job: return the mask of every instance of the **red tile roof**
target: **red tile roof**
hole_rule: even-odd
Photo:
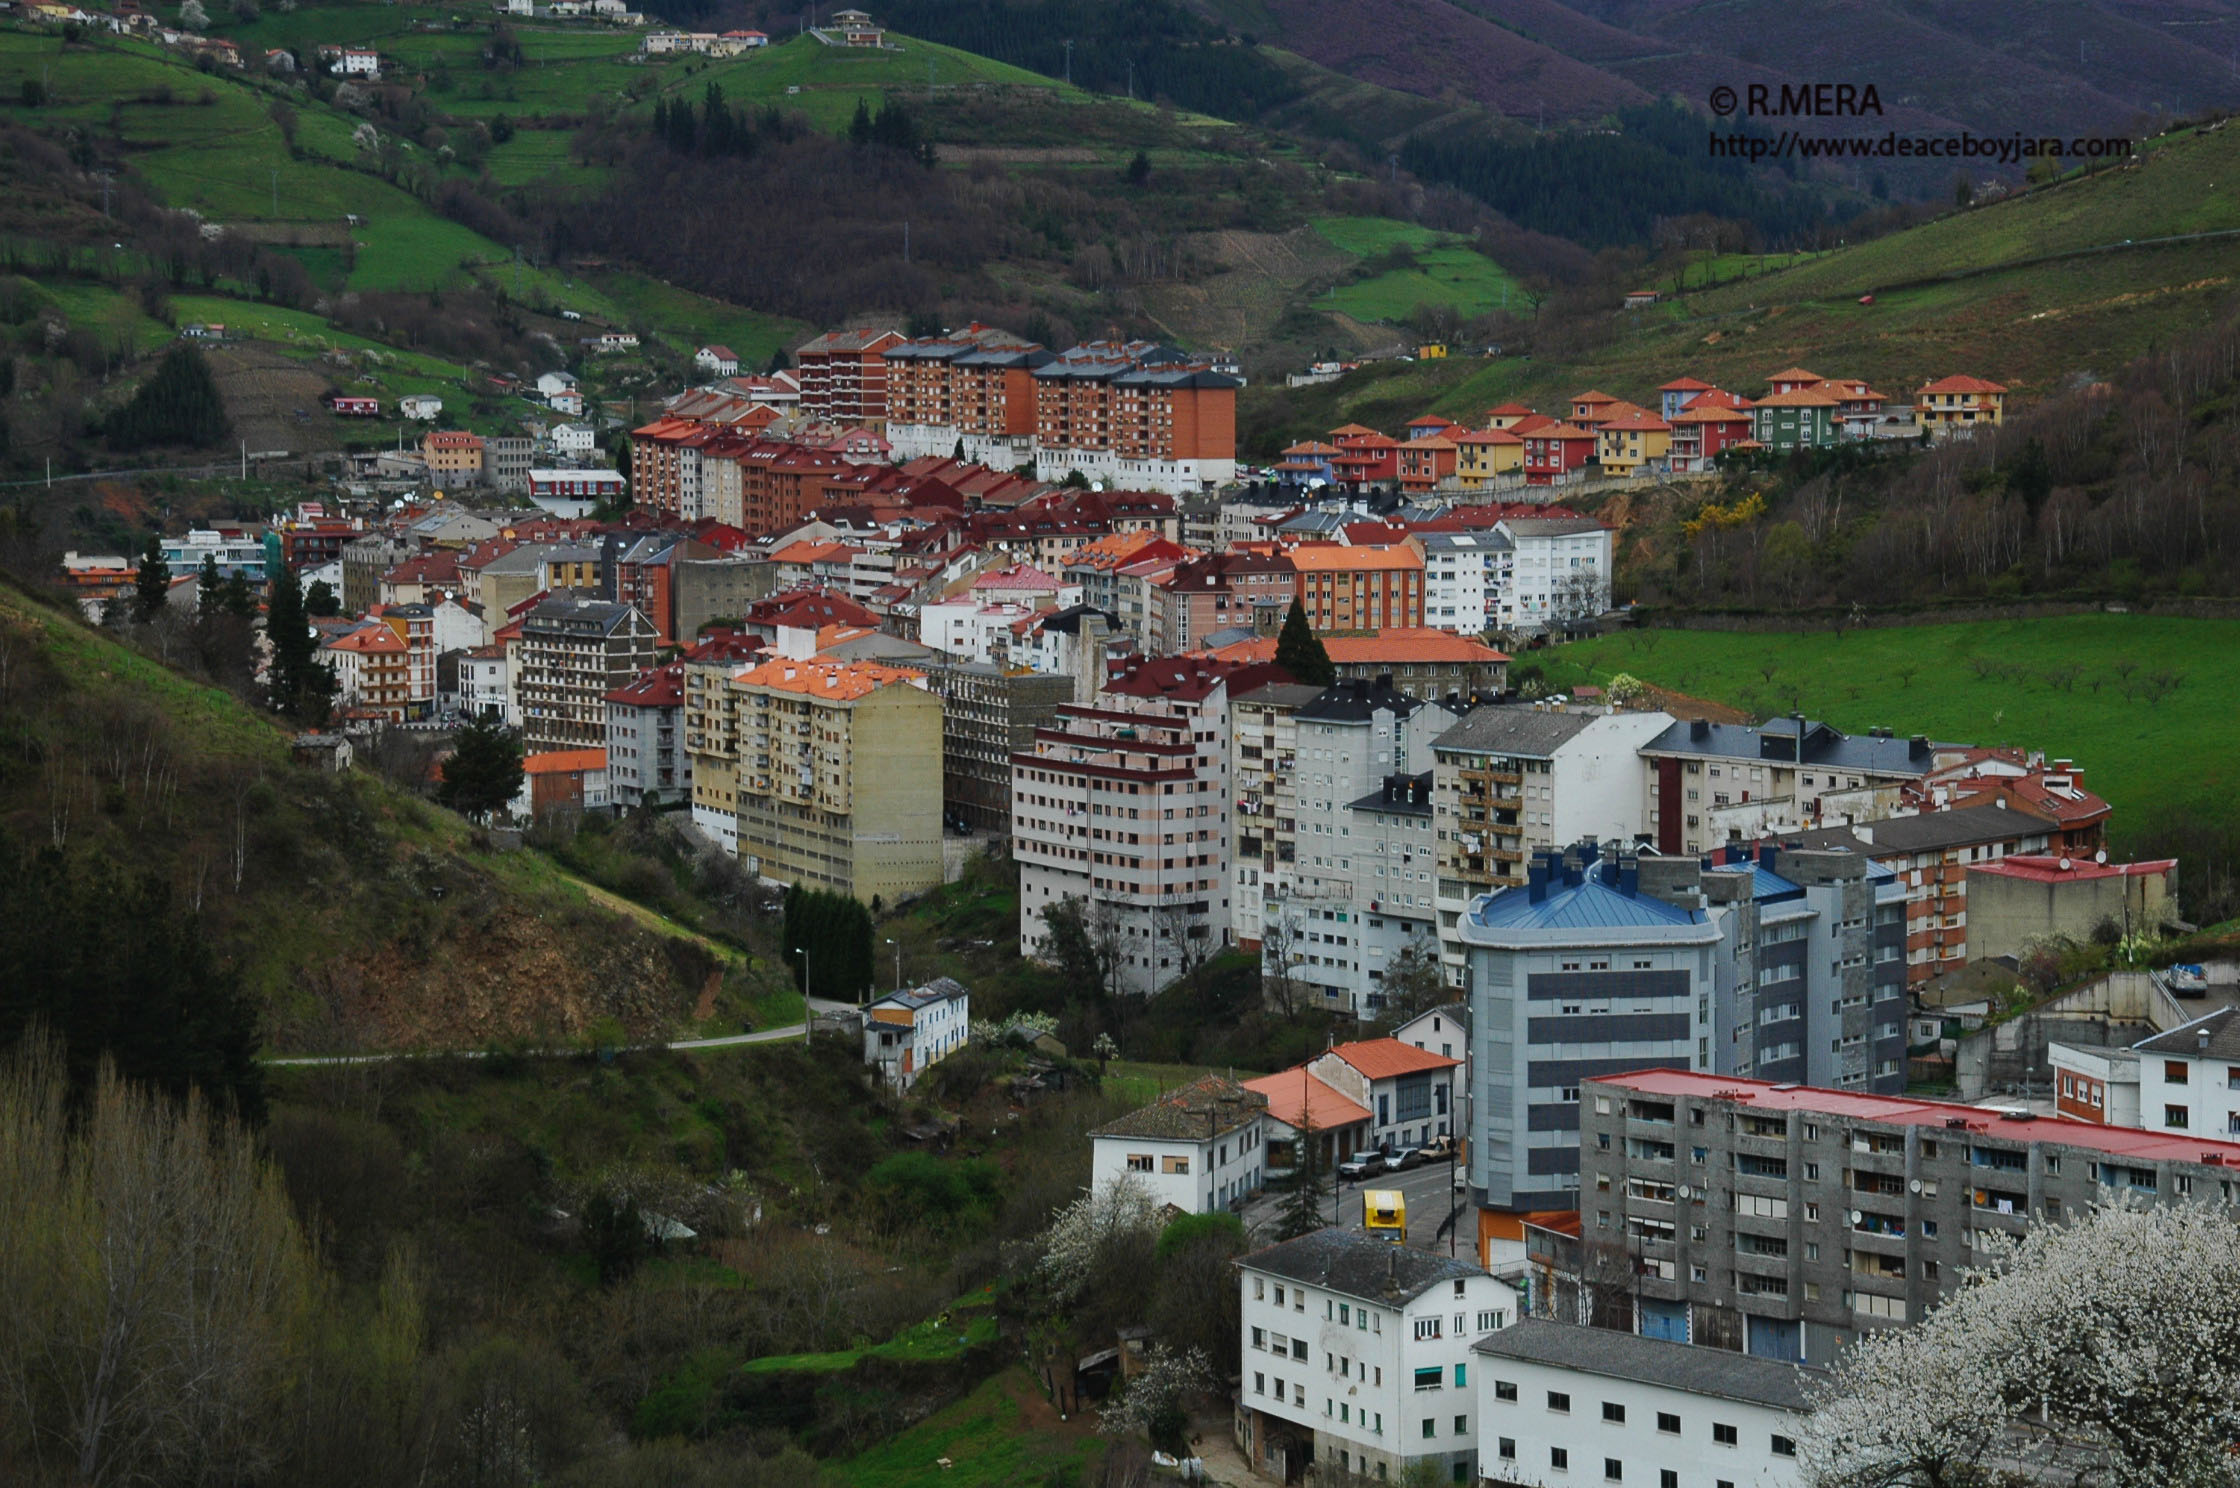
[[[1989,394],[2004,394],[2008,389],[2003,385],[1969,375],[1962,374],[1949,376],[1924,384],[1918,391],[1923,394],[1962,393]]]
[[[2003,859],[1988,863],[1970,865],[1969,871],[2040,883],[2056,883],[2166,874],[2176,866],[2176,859],[2147,860],[2131,863],[2101,863],[2086,859],[2032,855],[2009,855]]]
[[[1369,1122],[1372,1112],[1301,1067],[1244,1081],[1244,1087],[1268,1098],[1268,1116],[1298,1131],[1310,1124],[1318,1132]]]
[[[605,770],[607,762],[605,749],[579,749],[555,751],[529,755],[523,761],[524,772],[530,776],[583,773]]]
[[[1374,1080],[1459,1066],[1459,1060],[1410,1045],[1390,1037],[1336,1044],[1330,1051],[1369,1079]]]

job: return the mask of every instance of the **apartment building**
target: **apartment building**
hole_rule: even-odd
[[[1145,343],[1096,342],[1075,347],[1034,368],[1036,478],[1058,482],[1075,473],[1120,487],[1180,495],[1215,489],[1235,480],[1235,403],[1240,381],[1174,348]]]
[[[1044,910],[1072,898],[1081,901],[1116,948],[1119,989],[1141,995],[1156,991],[1227,943],[1231,920],[1229,747],[1231,693],[1272,680],[1272,668],[1226,669],[1191,657],[1128,662],[1087,705],[1067,704],[1012,762],[1013,854],[1020,867],[1020,953],[1038,960],[1044,950]]]
[[[463,485],[481,482],[484,470],[484,441],[482,436],[466,431],[432,431],[423,437],[421,452],[430,480],[440,485]]]
[[[2233,1202],[2240,1197],[2240,1145],[2196,1133],[2167,1134],[1950,1104],[1663,1069],[1586,1076],[1581,1133],[1581,1236],[1588,1249],[1631,1259],[1629,1292],[1611,1301],[1644,1334],[1787,1361],[1828,1362],[1862,1331],[1914,1322],[1960,1285],[1992,1236],[2021,1234],[2038,1219],[2056,1223],[2105,1203]]]
[[[1639,787],[1639,746],[1663,732],[1671,720],[1664,712],[1618,713],[1506,704],[1477,707],[1438,739],[1433,754],[1439,941],[1452,983],[1459,985],[1464,953],[1457,925],[1469,903],[1480,894],[1525,882],[1525,863],[1534,852],[1586,839],[1630,843],[1646,829],[1641,806],[1632,793]]]
[[[1700,719],[1674,723],[1642,745],[1648,829],[1659,852],[1698,854],[1725,843],[1798,832],[1820,826],[1835,797],[1839,821],[1857,793],[1917,781],[1938,765],[1938,751],[1924,735],[1901,741],[1884,731],[1854,737],[1799,714],[1752,726],[1716,723]]]
[[[1872,860],[1894,871],[1903,890],[1906,924],[1905,957],[1908,985],[1919,986],[1968,964],[1971,954],[1968,895],[1979,868],[1997,866],[2012,856],[2042,854],[2056,825],[2045,818],[1998,804],[1922,813],[1792,834],[1782,839],[1807,848],[1838,848]]]
[[[1207,1074],[1092,1132],[1092,1188],[1100,1190],[1124,1178],[1139,1185],[1158,1203],[1192,1214],[1218,1212],[1259,1191],[1264,1184],[1266,1161],[1264,1122],[1268,1098],[1223,1074]]]
[[[1502,578],[1513,565],[1514,545],[1499,530],[1458,533],[1426,533],[1419,540],[1423,551],[1425,596],[1424,618],[1427,625],[1469,636],[1481,635],[1499,612]]]
[[[863,1062],[878,1071],[890,1093],[906,1094],[927,1069],[970,1043],[969,992],[952,978],[939,977],[921,987],[901,988],[865,1006]]]
[[[1608,609],[1613,565],[1613,531],[1592,517],[1515,517],[1502,519],[1495,528],[1511,545],[1505,582],[1499,587],[1499,614],[1488,619],[1500,629],[1515,634],[1533,634],[1564,621],[1593,618]]]
[[[691,799],[690,753],[685,749],[682,722],[684,695],[684,662],[672,662],[655,667],[606,695],[606,754],[610,802],[625,810],[641,805],[659,806]]]
[[[1334,544],[1303,544],[1287,550],[1296,573],[1297,595],[1315,632],[1374,632],[1392,628],[1422,628],[1425,624],[1425,570],[1421,541],[1412,538],[1392,546],[1368,547]]]
[[[1258,952],[1262,946],[1262,903],[1270,886],[1279,901],[1296,861],[1296,721],[1299,710],[1319,696],[1322,689],[1291,683],[1269,683],[1232,699],[1231,778],[1236,802],[1232,854],[1232,894],[1233,936],[1241,949]]]
[[[1645,1488],[1785,1488],[1803,1481],[1797,1446],[1811,1410],[1810,1391],[1825,1381],[1817,1369],[1768,1359],[1688,1348],[1681,1343],[1577,1323],[1526,1318],[1474,1344],[1480,1438],[1479,1481],[1495,1488],[1562,1488],[1584,1481],[1645,1484]]]
[[[514,685],[519,704],[526,753],[603,748],[606,742],[606,696],[655,664],[658,639],[646,617],[627,604],[557,596],[540,602],[523,617],[513,659]]]
[[[750,870],[776,882],[800,883],[886,904],[943,882],[941,814],[941,706],[920,672],[877,664],[777,659],[743,670],[730,680],[736,747],[737,854]]]
[[[483,481],[495,491],[508,494],[526,494],[530,491],[534,443],[528,436],[487,436],[483,444]]]
[[[1220,553],[1178,562],[1153,592],[1148,642],[1159,655],[1191,650],[1215,632],[1235,627],[1253,627],[1264,613],[1285,611],[1297,590],[1296,570],[1287,554],[1251,552]]]
[[[340,710],[395,723],[404,722],[411,713],[411,657],[405,641],[390,627],[377,623],[368,623],[324,641],[319,648],[320,660],[334,670],[337,683],[335,705]]]
[[[1347,1474],[1393,1482],[1424,1463],[1442,1480],[1469,1481],[1476,1469],[1479,1418],[1470,1378],[1473,1342],[1513,1325],[1518,1313],[1516,1293],[1471,1262],[1387,1242],[1363,1231],[1329,1228],[1249,1253],[1238,1260],[1242,1339],[1237,1443],[1249,1462],[1276,1481],[1297,1481],[1311,1466],[1319,1479]]]
[[[2227,1006],[2134,1045],[2139,1124],[2150,1130],[2180,1136],[2193,1134],[2240,1142],[2240,1009]]]
[[[407,657],[406,718],[415,720],[429,717],[437,699],[439,642],[437,634],[437,607],[428,603],[378,604],[367,611],[367,617],[386,626],[404,643]],[[452,614],[465,619],[464,613],[452,606]]]
[[[1429,764],[1434,743],[1456,724],[1456,714],[1443,704],[1420,701],[1394,688],[1388,676],[1372,682],[1341,681],[1298,708],[1291,721],[1295,762],[1287,781],[1290,825],[1261,840],[1260,928],[1265,971],[1298,984],[1311,1005],[1368,1019],[1384,1010],[1383,972],[1399,949],[1432,932],[1437,878]]]
[[[987,662],[926,664],[927,684],[942,701],[942,796],[945,819],[955,827],[1000,838],[1011,835],[1012,758],[1032,748],[1035,731],[1055,722],[1060,707],[1075,699],[1073,678]]]
[[[1577,1202],[1581,1183],[1581,1088],[1585,1079],[1631,1069],[1710,1068],[1720,929],[1702,908],[1673,903],[1654,892],[1657,863],[1606,857],[1588,842],[1564,854],[1541,852],[1527,866],[1526,884],[1475,899],[1458,922],[1470,1019],[1469,1182],[1480,1207],[1507,1210],[1566,1208]]]
[[[905,343],[903,334],[889,329],[857,328],[827,332],[794,349],[794,370],[800,389],[799,408],[815,418],[843,425],[861,426],[878,433],[888,418],[888,373],[886,352]]]
[[[889,404],[886,434],[896,461],[954,455],[961,443],[963,458],[1008,471],[1033,458],[1035,447],[1035,369],[1054,358],[1044,347],[1012,333],[976,322],[960,329],[900,343],[885,351]]]

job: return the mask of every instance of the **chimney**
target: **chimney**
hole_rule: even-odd
[[[1927,736],[1916,734],[1909,739],[1909,758],[1917,760],[1927,760],[1932,754]]]
[[[2204,1054],[2208,1051],[2212,1031],[2205,1027],[2197,1030],[2197,1049]]]
[[[1537,856],[1527,865],[1527,882],[1528,902],[1541,904],[1546,898],[1549,880],[1550,866],[1545,860]]]
[[[1639,870],[1637,858],[1629,855],[1618,861],[1618,890],[1629,898],[1637,896],[1639,889]]]
[[[1711,733],[1711,725],[1708,719],[1698,718],[1691,721],[1689,727],[1690,738],[1694,740],[1704,740],[1709,738]]]

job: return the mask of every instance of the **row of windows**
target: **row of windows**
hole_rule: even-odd
[[[1657,1433],[1674,1436],[1685,1436],[1682,1418],[1676,1413],[1659,1411],[1654,1414]],[[1710,1426],[1714,1446],[1739,1447],[1739,1428],[1731,1424],[1714,1422]],[[1603,1401],[1601,1405],[1601,1419],[1605,1424],[1622,1426],[1628,1422],[1627,1406],[1618,1402]],[[1551,1413],[1569,1415],[1573,1409],[1569,1392],[1550,1390],[1546,1392],[1546,1408]],[[1775,1456],[1793,1457],[1796,1452],[1795,1440],[1778,1432],[1770,1435],[1769,1448]],[[1519,1389],[1514,1381],[1494,1381],[1496,1403],[1519,1404]]]

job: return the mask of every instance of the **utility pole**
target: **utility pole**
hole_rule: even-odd
[[[241,458],[241,479],[245,482],[247,478],[246,447],[245,439],[240,444]]]
[[[898,992],[902,990],[904,985],[901,973],[901,948],[898,940],[894,938],[886,938],[886,944],[894,947],[895,961],[895,987]]]
[[[277,168],[275,167],[270,170],[272,201],[272,215],[274,219],[278,219],[277,192]]]
[[[906,218],[904,225],[903,244],[905,262],[907,266],[911,261],[911,222]]]
[[[1068,87],[1072,85],[1071,63],[1074,45],[1073,40],[1069,38],[1062,43],[1065,55],[1064,80]]]
[[[802,958],[802,966],[804,1001],[804,1047],[810,1044],[810,1034],[813,1028],[813,1013],[810,1003],[810,965],[807,952],[801,948],[794,948],[794,954]]]

